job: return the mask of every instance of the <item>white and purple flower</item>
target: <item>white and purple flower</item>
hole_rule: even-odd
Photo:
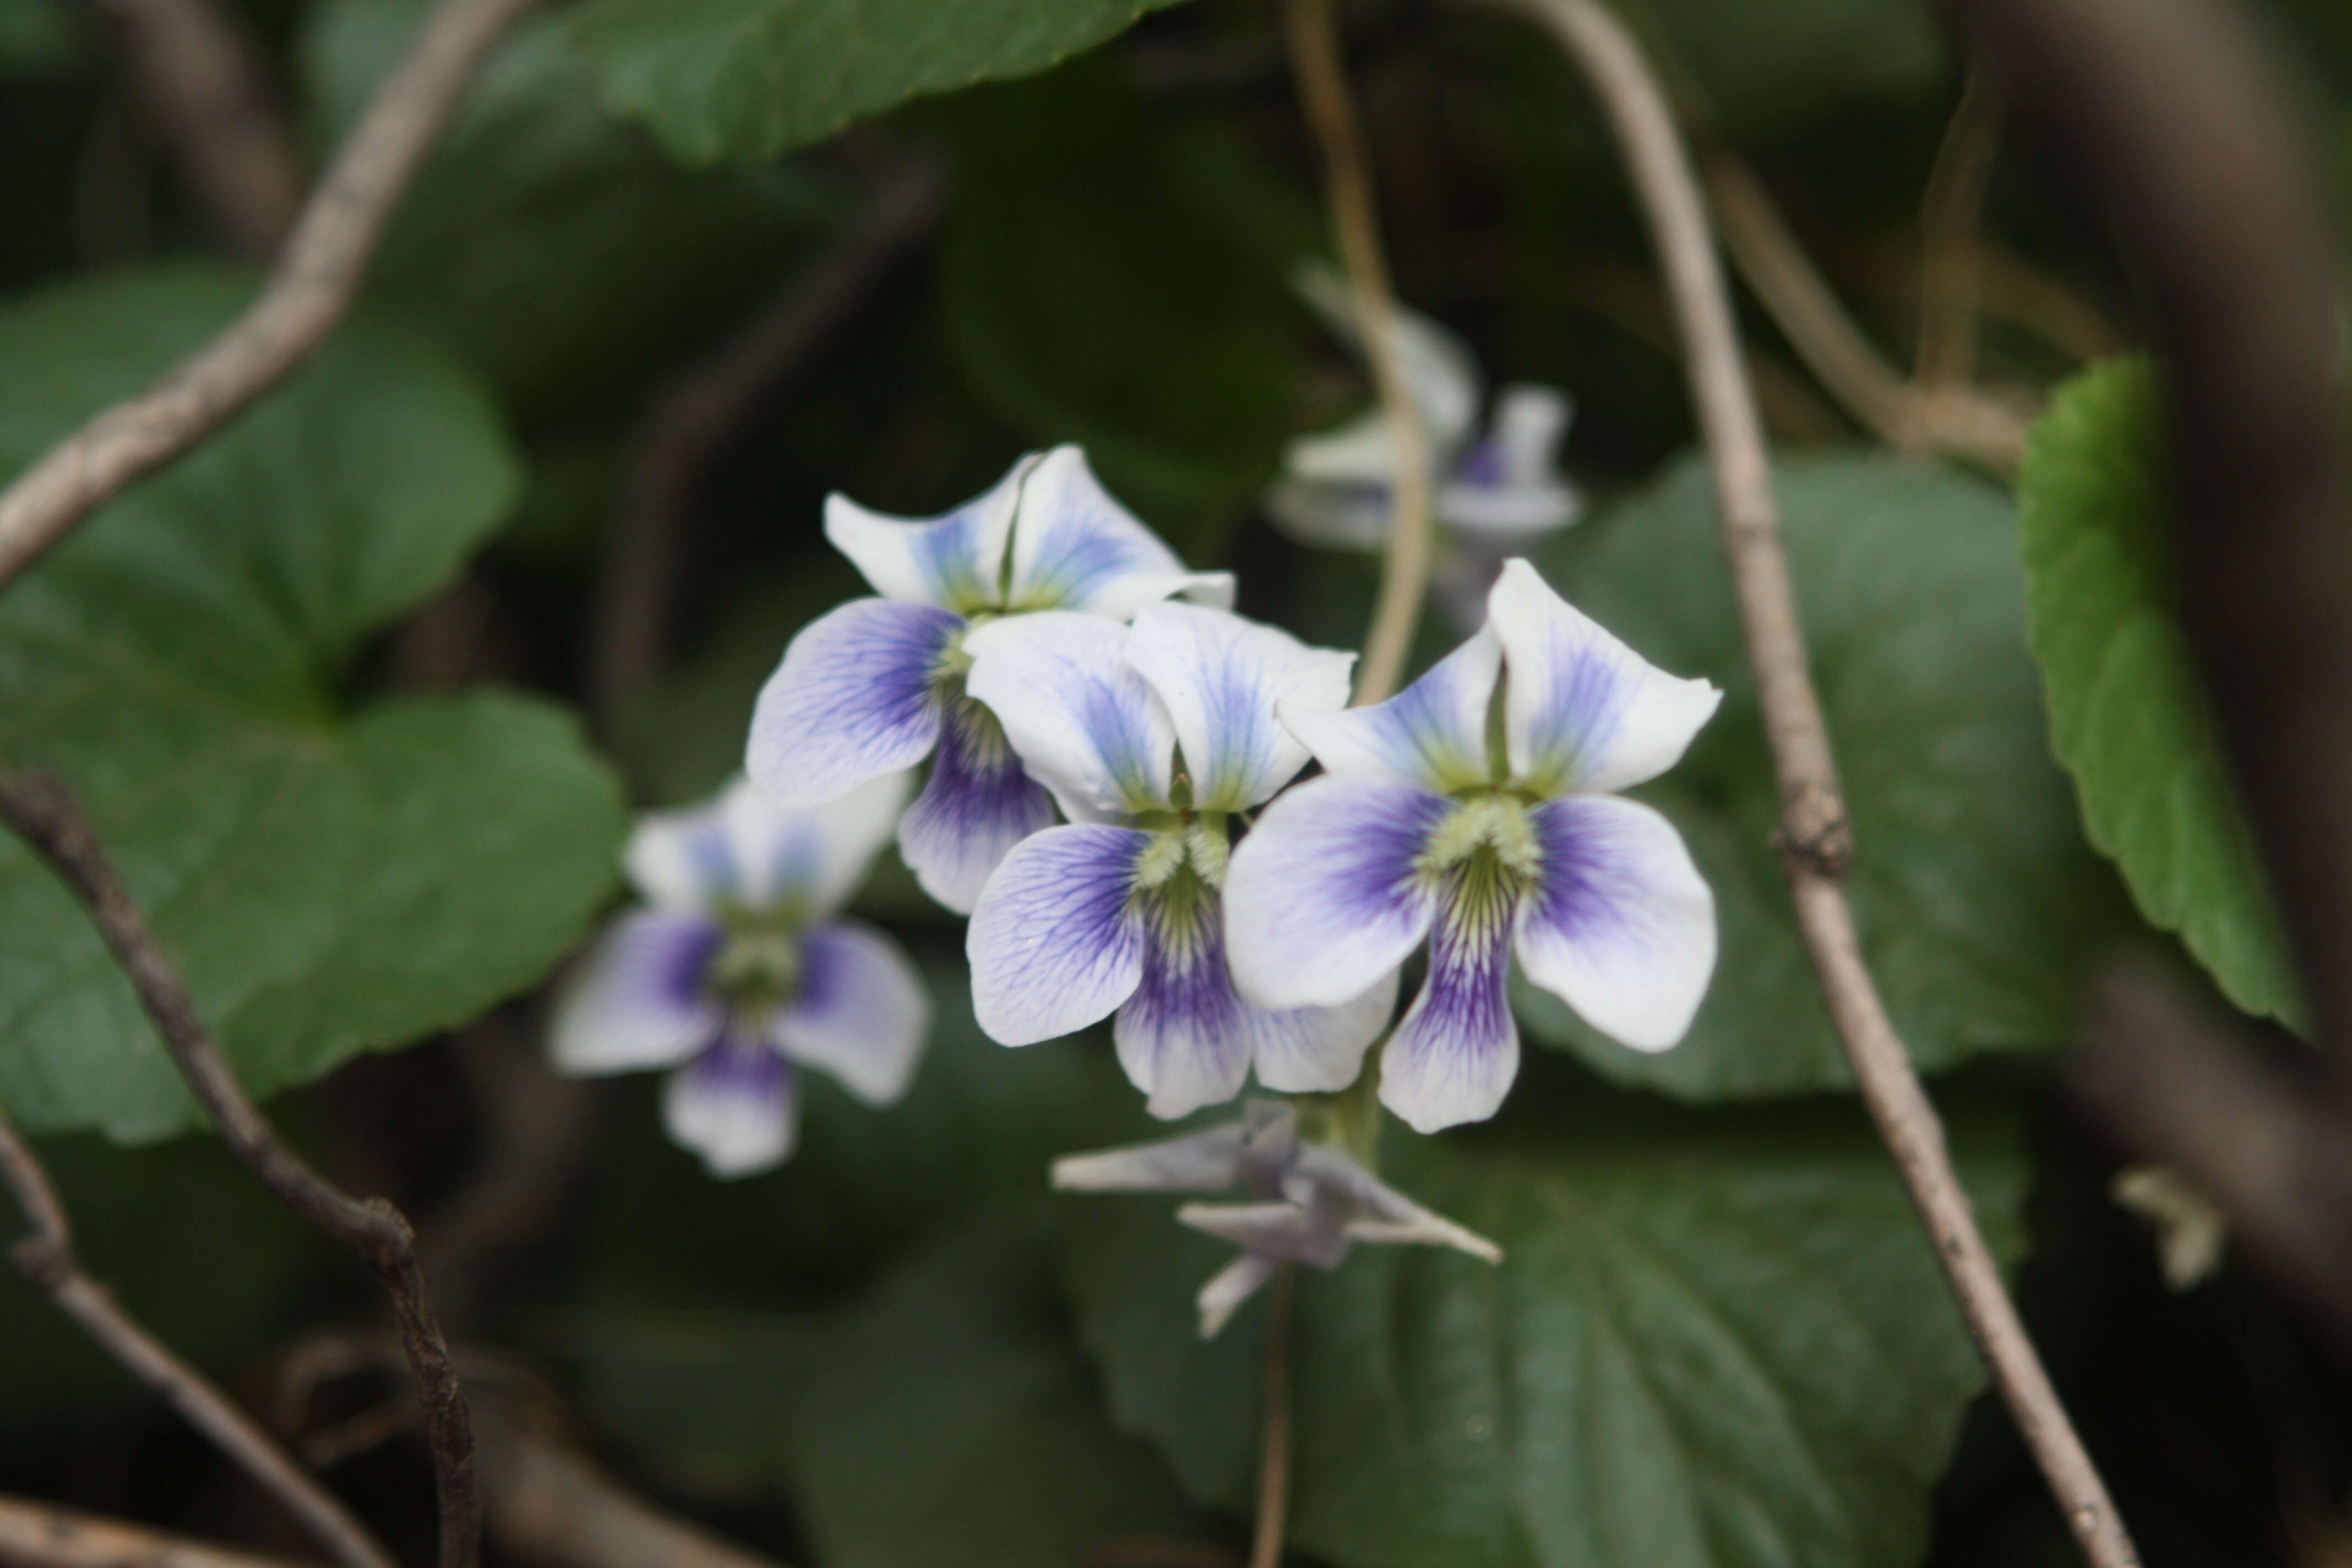
[[[700,1155],[714,1176],[744,1176],[776,1166],[792,1152],[797,1123],[797,1068],[828,1071],[865,1103],[887,1106],[904,1093],[930,1026],[929,998],[905,953],[882,931],[837,913],[893,829],[911,782],[899,772],[814,811],[777,812],[740,780],[705,806],[643,816],[625,853],[625,870],[649,906],[618,919],[573,976],[556,1009],[551,1050],[559,1070],[583,1076],[669,1068],[663,1113],[672,1138]]]
[[[1491,592],[1486,627],[1392,700],[1340,713],[1286,705],[1281,719],[1328,772],[1275,801],[1231,858],[1224,900],[1234,975],[1242,994],[1264,1008],[1296,1008],[1340,1003],[1384,978],[1427,940],[1429,977],[1382,1053],[1381,1100],[1422,1132],[1492,1116],[1517,1074],[1519,1044],[1506,990],[1510,958],[1600,1031],[1636,1049],[1663,1050],[1680,1039],[1703,997],[1717,955],[1713,898],[1674,826],[1656,810],[1613,795],[1671,767],[1714,711],[1721,695],[1709,682],[1667,676],[1559,598],[1525,560],[1510,561]]]
[[[1053,1185],[1064,1191],[1211,1193],[1246,1184],[1253,1202],[1185,1205],[1175,1216],[1181,1223],[1243,1247],[1242,1254],[1206,1282],[1197,1297],[1202,1338],[1214,1337],[1242,1304],[1265,1285],[1284,1261],[1333,1269],[1359,1242],[1449,1247],[1494,1264],[1503,1254],[1493,1242],[1422,1206],[1383,1184],[1338,1147],[1301,1141],[1293,1107],[1282,1101],[1254,1099],[1244,1103],[1243,1121],[1171,1140],[1062,1158],[1052,1168]]]
[[[1528,540],[1574,523],[1583,509],[1581,496],[1558,468],[1558,451],[1573,413],[1570,398],[1553,387],[1515,383],[1497,391],[1486,429],[1475,427],[1483,394],[1479,372],[1468,351],[1441,327],[1411,310],[1397,311],[1394,338],[1412,401],[1428,442],[1434,486],[1433,514],[1441,528],[1432,592],[1447,613],[1465,625],[1475,625],[1504,559],[1526,549]],[[1267,510],[1278,527],[1302,543],[1325,548],[1378,552],[1387,547],[1392,521],[1393,447],[1385,411],[1376,407],[1330,431],[1293,440],[1286,450],[1284,473],[1267,495]],[[1339,336],[1360,343],[1349,287],[1336,272],[1316,268],[1301,274],[1299,289]]]
[[[1254,1065],[1260,1083],[1283,1092],[1334,1091],[1349,1084],[1394,1007],[1394,973],[1367,974],[1360,985],[1307,1006],[1255,1007],[1236,994],[1227,963],[1223,903],[1231,818],[1266,801],[1307,762],[1308,752],[1276,718],[1277,703],[1299,713],[1331,714],[1346,700],[1352,655],[1307,647],[1280,631],[1226,614],[1173,603],[1145,605],[1129,629],[1097,617],[1054,612],[994,621],[967,636],[970,692],[997,715],[1027,772],[1050,789],[1069,822],[1027,837],[1005,858],[975,905],[967,936],[978,1020],[995,1040],[1018,1047],[1069,1034],[1113,1015],[1118,1058],[1158,1117],[1172,1118],[1237,1095]]]
[[[1230,574],[1194,573],[1103,489],[1074,445],[1023,458],[992,490],[936,519],[901,519],[871,512],[835,494],[826,503],[826,537],[855,563],[878,595],[843,605],[800,631],[757,700],[746,766],[758,789],[782,808],[811,807],[932,756],[929,782],[897,829],[901,853],[927,892],[950,910],[967,914],[992,871],[1014,844],[1053,821],[1050,802],[1008,748],[996,717],[966,694],[964,634],[1003,616],[1056,608],[1123,621],[1143,605],[1179,595],[1223,608],[1233,602]]]

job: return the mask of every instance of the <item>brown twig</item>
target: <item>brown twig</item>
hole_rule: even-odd
[[[1982,279],[1982,249],[1978,238],[1983,206],[2000,141],[2001,108],[1999,94],[1980,63],[1972,63],[1966,74],[1960,99],[1948,125],[1922,197],[1920,223],[1922,255],[1919,322],[1913,379],[1929,393],[1968,386],[1974,376]]]
[[[1800,356],[1835,399],[1876,437],[1901,449],[1950,453],[2006,474],[2014,468],[2022,450],[2028,419],[1968,385],[1917,385],[1906,381],[1867,339],[1813,265],[1752,173],[1728,153],[1717,152],[1704,162],[1706,188],[1734,263]]]
[[[1288,1510],[1292,1440],[1291,1383],[1288,1361],[1295,1288],[1295,1265],[1286,1261],[1278,1266],[1268,1296],[1263,1380],[1263,1411],[1257,1507],[1248,1568],[1278,1568],[1283,1553]]]
[[[295,219],[304,184],[303,163],[251,43],[237,20],[207,0],[91,0],[110,26],[161,145],[182,165],[184,174],[228,238],[247,258],[259,262],[273,255]]]
[[[160,1396],[287,1508],[336,1560],[351,1568],[392,1568],[394,1561],[357,1520],[296,1465],[268,1436],[206,1377],[154,1338],[81,1268],[66,1210],[38,1158],[5,1116],[0,1116],[0,1183],[10,1188],[30,1227],[7,1251],[11,1265],[114,1360]]]
[[[236,321],[146,391],[100,414],[21,473],[0,495],[0,588],[10,582],[104,502],[216,431],[304,362],[347,311],[394,207],[478,63],[507,27],[540,0],[439,0],[406,56],[386,79],[309,201],[263,291]]]
[[[1373,187],[1345,76],[1333,0],[1288,0],[1286,10],[1292,62],[1303,110],[1319,145],[1334,234],[1352,289],[1358,331],[1388,426],[1393,467],[1390,531],[1378,599],[1357,674],[1356,702],[1383,700],[1398,689],[1413,641],[1434,556],[1430,443],[1409,384],[1395,326],[1396,303],[1381,243]]]
[[[81,901],[195,1099],[232,1153],[289,1208],[370,1264],[388,1293],[407,1358],[418,1385],[440,1507],[442,1568],[473,1568],[478,1555],[479,1517],[467,1411],[415,1255],[414,1228],[388,1199],[355,1200],[337,1189],[284,1143],[242,1090],[174,966],[161,948],[77,805],[59,782],[46,774],[16,775],[0,772],[0,816]]]
[[[807,363],[898,257],[934,226],[945,188],[941,169],[929,158],[908,158],[878,182],[858,219],[826,250],[795,275],[719,348],[669,376],[649,398],[631,443],[620,504],[604,558],[592,650],[591,708],[598,729],[609,737],[624,704],[651,680],[667,649],[677,549],[695,492],[713,460],[764,397]]]
[[[7,1568],[308,1568],[307,1564],[252,1555],[32,1500],[0,1495],[0,1564]]]
[[[1781,792],[1781,846],[1801,934],[1861,1093],[1888,1146],[1979,1350],[2086,1557],[2098,1568],[2132,1568],[2137,1552],[2023,1329],[1950,1161],[1942,1129],[1864,963],[1843,885],[1853,847],[1821,701],[1813,686],[1780,531],[1770,465],[1700,192],[1667,103],[1631,37],[1597,0],[1504,0],[1549,28],[1588,78],[1614,132],[1648,221],[1680,320],[1691,385],[1706,447],[1752,668]]]

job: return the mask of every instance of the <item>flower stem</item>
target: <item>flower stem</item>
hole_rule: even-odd
[[[1396,327],[1396,307],[1379,237],[1373,190],[1345,77],[1332,0],[1287,0],[1286,14],[1292,60],[1303,110],[1320,146],[1334,231],[1353,293],[1359,332],[1389,426],[1393,464],[1390,532],[1378,602],[1367,635],[1354,697],[1359,705],[1384,700],[1400,686],[1425,597],[1433,549],[1430,458],[1427,436],[1412,402]]]
[[[1296,1266],[1286,1260],[1278,1267],[1269,1292],[1264,1369],[1263,1416],[1257,1512],[1248,1568],[1278,1568],[1286,1523],[1289,1484],[1291,1434],[1290,1384],[1287,1355]]]

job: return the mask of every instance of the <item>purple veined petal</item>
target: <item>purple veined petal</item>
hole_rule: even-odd
[[[902,857],[928,895],[958,914],[969,914],[992,872],[1015,844],[1055,822],[1053,801],[1046,790],[1029,777],[992,713],[966,696],[950,698],[929,777],[921,794],[898,822],[898,836]]]
[[[984,1032],[1003,1045],[1024,1046],[1073,1033],[1111,1015],[1132,994],[1143,976],[1145,924],[1130,896],[1138,860],[1150,843],[1150,835],[1127,828],[1081,824],[1050,827],[1022,841],[1000,865],[975,905],[967,933],[976,1016]]]
[[[1365,1052],[1388,1026],[1394,1015],[1399,978],[1393,969],[1361,996],[1339,1005],[1270,1011],[1245,1005],[1244,1022],[1259,1084],[1279,1093],[1331,1093],[1346,1089],[1360,1075]]]
[[[723,797],[688,807],[641,814],[622,855],[629,882],[656,908],[682,913],[711,913],[740,897],[741,872],[729,835]]]
[[[1025,479],[1013,534],[1007,607],[1017,610],[1062,608],[1124,620],[1143,605],[1180,594],[1217,609],[1231,607],[1234,584],[1228,573],[1190,573],[1171,550],[1102,488],[1077,446],[1065,445],[1047,452]]]
[[[1191,802],[1197,810],[1246,810],[1271,796],[1307,763],[1308,752],[1276,718],[1277,703],[1306,712],[1335,712],[1346,704],[1355,655],[1306,646],[1283,631],[1234,616],[1182,604],[1154,604],[1139,610],[1125,643],[1125,659],[1150,688],[1169,716],[1191,784]]]
[[[1507,561],[1489,597],[1489,624],[1502,642],[1508,678],[1506,698],[1506,730],[1513,779],[1542,793],[1595,794],[1618,791],[1662,773],[1678,759],[1720,702],[1721,693],[1706,680],[1675,678],[1656,668],[1558,595],[1526,560]]]
[[[1713,896],[1673,823],[1646,805],[1611,797],[1576,796],[1546,802],[1529,813],[1543,856],[1535,888],[1517,917],[1516,947],[1528,978],[1557,995],[1598,1030],[1638,1050],[1663,1050],[1681,1040],[1705,994],[1716,960],[1717,938]]]
[[[1181,1137],[1057,1158],[1051,1168],[1051,1185],[1057,1191],[1097,1192],[1218,1192],[1242,1179],[1242,1157],[1249,1133],[1245,1124],[1235,1122]]]
[[[601,1075],[673,1066],[703,1050],[724,1028],[725,1012],[704,990],[704,978],[726,935],[720,926],[700,916],[663,910],[639,910],[622,917],[605,932],[568,980],[557,1003],[551,1035],[551,1058],[558,1071],[577,1076]]]
[[[841,921],[811,925],[800,933],[801,973],[794,1000],[776,1014],[770,1026],[773,1044],[793,1061],[829,1072],[862,1101],[877,1106],[891,1104],[903,1096],[929,1033],[932,1014],[929,994],[907,955],[892,939],[861,921]]]
[[[1417,868],[1430,837],[1452,807],[1446,799],[1410,785],[1359,778],[1314,779],[1277,797],[1232,854],[1223,893],[1233,975],[1242,995],[1260,1007],[1276,1011],[1307,1005],[1337,1006],[1358,1000],[1392,973],[1428,933],[1436,908],[1436,888]]]
[[[864,879],[877,852],[890,840],[911,789],[912,773],[903,771],[883,775],[830,802],[796,810],[779,810],[744,780],[737,780],[721,796],[720,808],[730,850],[737,869],[737,896],[745,908],[755,910],[790,910],[803,919],[821,918],[842,906]]]
[[[1278,1260],[1265,1255],[1244,1252],[1210,1279],[1196,1296],[1200,1335],[1203,1340],[1213,1339],[1231,1320],[1234,1313],[1270,1281],[1279,1267]]]
[[[1034,452],[1017,460],[992,489],[946,513],[931,518],[899,518],[871,511],[836,493],[825,501],[824,530],[829,542],[854,563],[879,595],[892,600],[931,604],[968,615],[1000,605],[1000,582],[1023,481],[1039,458]]]
[[[793,1151],[797,1131],[797,1086],[792,1067],[765,1042],[731,1033],[671,1075],[665,1084],[663,1110],[665,1126],[673,1141],[700,1156],[711,1176],[731,1180],[758,1173],[780,1165]]]
[[[1432,930],[1428,974],[1424,985],[1388,1043],[1381,1058],[1381,1102],[1423,1134],[1493,1116],[1516,1077],[1520,1045],[1507,991],[1513,911],[1501,890],[1458,873],[1448,879],[1443,908]]]
[[[965,689],[995,715],[1029,775],[1046,786],[1073,822],[1117,822],[1139,812],[1168,806],[1175,738],[1168,715],[1140,677],[1122,658],[1128,628],[1099,617],[1049,610],[994,620],[968,633],[963,646],[972,661]]]
[[[747,773],[760,792],[781,808],[804,807],[833,800],[881,774],[909,767],[931,751],[940,732],[943,657],[951,639],[966,625],[959,615],[934,606],[862,598],[839,606],[797,633],[756,700],[747,751]]]
[[[1200,891],[1181,905],[1157,889],[1140,900],[1146,935],[1139,984],[1116,1014],[1114,1039],[1118,1056],[1131,1082],[1146,1094],[1149,1113],[1166,1121],[1238,1096],[1251,1066],[1252,1041],[1245,1025],[1246,1005],[1235,993],[1225,961],[1220,913],[1213,895]]]
[[[1487,744],[1487,718],[1502,664],[1502,650],[1490,627],[1481,629],[1398,695],[1381,703],[1333,712],[1311,712],[1285,705],[1278,713],[1283,723],[1334,775],[1384,780],[1443,793],[1499,780]]]

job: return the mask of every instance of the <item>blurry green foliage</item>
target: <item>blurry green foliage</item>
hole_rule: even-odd
[[[2024,604],[2013,511],[1998,488],[1958,471],[1886,457],[1853,455],[1787,460],[1775,474],[1796,594],[1850,808],[1857,848],[1850,890],[1865,952],[1891,1013],[1922,1068],[1945,1068],[1978,1053],[2057,1047],[2068,1037],[2080,967],[2124,912],[2082,838],[2064,778],[2050,763],[2034,675],[2023,644]],[[1727,698],[1682,764],[1637,793],[1676,821],[1717,897],[1722,953],[1712,986],[1688,1037],[1671,1052],[1645,1056],[1603,1039],[1548,994],[1522,983],[1516,1004],[1531,1034],[1572,1048],[1610,1078],[1699,1100],[1845,1087],[1851,1078],[1796,933],[1774,839],[1780,809],[1704,466],[1694,460],[1538,552],[1556,587],[1663,668],[1715,680]]]
[[[1829,1105],[1696,1112],[1607,1089],[1554,1060],[1536,1063],[1501,1121],[1428,1140],[1391,1137],[1389,1181],[1504,1247],[1499,1267],[1440,1249],[1361,1247],[1335,1272],[1300,1270],[1290,1363],[1296,1392],[1295,1538],[1306,1551],[1360,1568],[1643,1568],[1654,1564],[1901,1568],[1920,1555],[1929,1496],[1982,1373],[1906,1197],[1859,1111]],[[1214,1342],[1196,1338],[1191,1296],[1233,1249],[1175,1226],[1167,1198],[1067,1199],[1069,1265],[1087,1345],[1103,1363],[1118,1424],[1154,1439],[1196,1500],[1246,1517],[1254,1500],[1264,1306],[1252,1305]],[[1992,1244],[2013,1258],[2027,1175],[2006,1118],[1983,1108],[1953,1118],[1956,1155]]]
[[[80,59],[85,44],[84,27],[79,11],[64,0],[0,0],[0,74],[48,73],[69,68]]]
[[[1174,0],[592,0],[572,24],[572,37],[604,71],[605,97],[620,111],[643,120],[676,157],[688,163],[760,163],[915,96],[962,89],[984,79],[1032,75],[1115,36],[1146,13]]]
[[[514,496],[515,470],[490,404],[453,363],[415,337],[363,321],[344,330],[304,372],[186,460],[126,494],[26,575],[0,604],[0,749],[15,764],[56,767],[75,789],[247,1085],[259,1094],[318,1075],[357,1050],[401,1044],[464,1020],[538,978],[577,935],[611,885],[621,817],[618,790],[562,710],[536,700],[488,691],[344,709],[343,690],[366,637],[437,588],[499,521]],[[195,1111],[122,980],[73,901],[13,839],[0,846],[0,1101],[37,1131],[100,1127],[120,1139],[151,1139],[192,1124]],[[145,384],[231,316],[251,286],[218,273],[171,269],[64,287],[0,314],[0,474],[15,471],[94,410]]]
[[[1630,0],[1625,8],[1664,48],[1670,68],[1679,67],[1702,111],[1726,128],[1746,134],[1784,132],[1827,114],[1850,112],[1859,100],[1927,100],[1942,86],[1947,67],[1941,27],[1927,0],[1748,0],[1729,6],[1716,0]]]
[[[478,366],[529,429],[639,395],[645,376],[688,353],[777,271],[836,205],[814,175],[791,164],[757,174],[688,174],[598,103],[594,68],[566,44],[562,17],[527,20],[496,51],[400,208],[371,275],[373,292],[438,331],[446,344]],[[425,0],[326,0],[309,14],[299,49],[312,125],[321,144],[341,135],[408,42],[428,7]]]
[[[2158,391],[2147,361],[2126,360],[2097,368],[2063,385],[2032,434],[2019,476],[2032,643],[2046,688],[2053,748],[2074,779],[2091,840],[2116,862],[2144,916],[2176,933],[2238,1006],[2255,1014],[2295,1021],[2302,1010],[2264,878],[2233,795],[2174,613],[2157,475]]]

